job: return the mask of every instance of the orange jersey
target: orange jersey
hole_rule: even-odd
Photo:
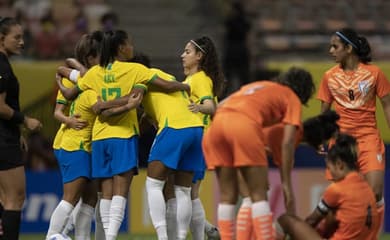
[[[335,240],[351,240],[355,239],[364,240],[368,240],[371,233],[376,227],[378,224],[376,202],[374,194],[367,182],[356,172],[351,172],[344,179],[330,184],[324,193],[320,204],[318,205],[318,209],[322,212],[326,212],[329,210],[334,210],[336,218],[338,222],[338,228],[330,239]]]
[[[340,115],[340,119],[338,123],[341,131],[349,134],[355,137],[358,137],[366,135],[379,134],[376,124],[375,109],[376,111],[376,96],[381,98],[390,93],[390,83],[380,69],[374,65],[360,63],[356,71],[345,71],[338,65],[332,68],[326,72],[321,82],[317,98],[322,101],[328,103],[335,103],[335,110]]]
[[[266,147],[267,147],[274,163],[277,167],[281,167],[282,159],[282,144],[284,133],[284,124],[280,123],[263,129],[264,138]],[[295,147],[297,147],[302,138],[303,130],[301,126],[297,129],[295,140],[296,138]]]
[[[279,123],[292,124],[290,125],[300,126],[302,109],[300,100],[297,96],[289,87],[270,81],[260,81],[245,85],[238,91],[229,96],[218,109],[216,115],[218,112],[231,111],[238,112],[245,115],[257,123],[262,127],[267,127]]]

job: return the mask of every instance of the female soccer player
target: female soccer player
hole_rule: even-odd
[[[303,221],[294,215],[286,214],[281,216],[278,220],[277,229],[281,235],[287,235],[292,239],[306,240],[336,239],[340,240],[365,239],[377,239],[376,233],[379,223],[377,216],[376,202],[374,194],[370,186],[358,172],[358,156],[357,143],[356,139],[349,135],[341,134],[336,139],[335,143],[328,152],[326,160],[326,164],[334,182],[329,185],[323,194],[322,198],[316,209]]]
[[[386,78],[382,71],[376,66],[370,63],[371,59],[371,50],[368,42],[365,37],[359,36],[354,30],[346,28],[336,32],[330,39],[330,53],[337,64],[326,72],[320,85],[317,98],[322,101],[321,111],[325,111],[331,108],[333,102],[336,112],[340,115],[340,119],[339,123],[341,132],[349,134],[357,139],[359,152],[358,163],[358,169],[365,177],[375,194],[377,202],[377,208],[379,213],[378,217],[383,218],[384,210],[383,187],[385,164],[384,145],[377,127],[375,114],[376,108],[376,96],[380,99],[384,110],[388,126],[390,126],[390,83]]]
[[[192,212],[191,207],[190,189],[192,182],[194,172],[203,170],[204,162],[201,144],[203,133],[203,124],[200,118],[195,114],[188,110],[188,106],[190,102],[187,92],[164,93],[151,86],[148,91],[144,96],[142,103],[143,109],[145,113],[154,125],[157,125],[158,131],[150,152],[147,170],[146,188],[148,199],[150,215],[159,240],[167,240],[168,238],[166,215],[166,205],[163,193],[163,188],[170,173],[174,174],[174,195],[176,196],[177,206],[181,210],[177,212],[177,220],[173,224],[177,225],[177,233],[174,239],[184,239],[186,238]],[[141,63],[150,68],[150,62],[148,57],[144,55],[137,55],[130,61]],[[151,68],[160,78],[176,82],[175,77],[158,69]],[[104,110],[100,115],[105,115],[107,111],[115,111],[114,109]]]
[[[25,198],[25,184],[24,163],[22,159],[22,150],[26,148],[25,142],[21,136],[20,129],[20,125],[24,124],[28,130],[37,130],[41,129],[42,125],[39,120],[26,116],[20,112],[19,99],[19,83],[13,71],[8,59],[11,55],[20,55],[24,45],[23,36],[23,31],[21,25],[13,18],[6,17],[0,19],[0,182],[1,202],[4,208],[2,215],[2,222],[3,234],[2,239],[17,240],[19,235],[19,231],[21,212]]]
[[[191,96],[190,94],[191,103],[189,106],[190,111],[197,114],[204,124],[204,130],[206,133],[211,121],[211,116],[215,114],[217,98],[222,96],[224,81],[224,76],[219,61],[217,52],[213,41],[208,37],[204,36],[196,39],[190,40],[186,45],[184,51],[181,56],[183,64],[184,73],[186,76],[184,83],[190,84],[191,90]],[[210,226],[205,219],[205,212],[201,201],[199,198],[199,189],[201,181],[204,177],[206,167],[204,164],[204,170],[195,172],[195,174],[191,191],[192,207],[192,212],[190,228],[193,239],[198,240],[204,240],[204,231],[206,222]],[[207,232],[215,232],[215,228],[211,227],[205,231]]]
[[[332,137],[338,133],[338,126],[336,122],[340,117],[333,111],[327,111],[317,116],[307,119],[303,124],[303,130],[302,127],[296,132],[296,139],[295,146],[297,146],[301,141],[317,150]],[[247,186],[240,173],[238,173],[238,181],[239,191],[242,198],[242,203],[237,214],[236,227],[236,240],[252,240],[254,235],[252,221],[252,204]],[[264,129],[264,138],[267,151],[267,155],[272,157],[274,163],[281,171],[282,157],[282,142],[284,130],[284,124],[280,123]]]
[[[92,139],[92,146],[94,150],[92,152],[92,177],[101,179],[102,193],[102,199],[100,203],[100,211],[105,232],[106,240],[115,239],[123,219],[130,184],[133,176],[137,171],[138,163],[137,159],[138,123],[135,109],[125,106],[127,112],[107,118],[98,117],[94,124]],[[150,83],[161,87],[169,91],[185,90],[189,89],[188,85],[177,82],[169,82],[158,78],[154,73],[141,64],[125,62],[132,58],[133,52],[133,46],[126,32],[119,30],[106,32],[103,39],[100,58],[100,64],[91,68],[77,84],[80,90],[92,89],[100,95],[104,101],[114,99],[129,94],[132,89],[138,87],[143,89],[145,84]],[[77,88],[67,89],[58,81],[61,91],[65,97],[70,98],[75,97],[74,92],[78,92]],[[138,106],[142,99],[142,91],[139,91],[131,96]]]
[[[285,123],[282,145],[282,165],[281,176],[286,208],[288,212],[295,213],[294,195],[292,190],[290,173],[293,165],[294,148],[296,140],[296,132],[301,123],[301,105],[306,104],[314,91],[314,84],[310,73],[302,69],[296,68],[291,68],[284,74],[278,77],[275,82],[267,81],[255,82],[244,86],[221,103],[218,108],[211,125],[204,138],[203,147],[208,168],[216,170],[221,193],[221,198],[218,208],[218,224],[222,239],[234,239],[235,225],[235,206],[238,197],[237,170],[241,173],[248,187],[252,203],[252,220],[255,232],[256,238],[262,239],[273,234],[272,217],[266,194],[268,186],[267,174],[268,170],[264,140],[263,129],[279,123]]]
[[[75,233],[75,239],[85,239],[90,238],[91,227],[91,223],[95,206],[97,201],[97,184],[93,181],[87,181],[90,176],[90,164],[83,174],[70,170],[71,163],[66,165],[67,155],[72,156],[76,159],[80,151],[86,151],[88,154],[81,152],[84,157],[76,160],[82,160],[90,162],[90,149],[70,146],[71,142],[80,141],[79,137],[84,133],[84,140],[91,138],[94,116],[85,109],[77,109],[74,107],[81,107],[82,105],[70,102],[65,99],[59,90],[57,97],[57,102],[54,115],[56,119],[62,123],[57,133],[53,143],[53,147],[63,175],[63,180],[67,179],[64,189],[64,197],[62,201],[57,207],[52,216],[48,234],[49,238],[52,234],[61,232],[67,235],[74,227]],[[71,77],[72,81],[64,77],[61,81],[68,87],[74,86],[75,77],[80,77],[80,71],[85,73],[85,68],[89,68],[99,63],[99,50],[103,35],[102,31],[96,31],[92,33],[83,35],[75,47],[75,53],[76,59],[67,59],[67,63],[69,67],[76,67],[78,72]],[[96,216],[96,237],[102,239],[98,230],[102,230],[100,216]],[[58,71],[61,75],[68,77],[71,70],[67,67],[60,67]],[[72,201],[78,198],[82,195],[82,201],[79,208],[73,209]],[[75,178],[77,180],[69,181],[69,174],[74,175],[70,178]],[[86,96],[80,97],[78,101],[84,101]],[[92,117],[89,122],[84,118],[88,116]],[[71,105],[72,114],[69,116],[69,109]],[[79,110],[83,112],[85,116],[81,117]],[[61,141],[65,133],[64,139],[69,143]],[[85,145],[90,144],[90,140],[84,143]],[[64,223],[68,226],[64,230]],[[73,138],[70,134],[76,134]],[[69,129],[78,130],[73,131]]]

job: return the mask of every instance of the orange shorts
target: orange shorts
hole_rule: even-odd
[[[236,112],[219,112],[214,118],[210,127],[206,132],[203,138],[203,150],[208,168],[213,169],[216,167],[231,167],[254,166],[268,166],[265,150],[262,129],[259,124],[243,114]]]

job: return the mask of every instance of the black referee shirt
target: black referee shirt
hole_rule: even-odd
[[[6,93],[6,97],[5,101],[7,105],[8,105],[13,109],[20,112],[19,97],[19,83],[14,73],[6,55],[0,51],[0,93]],[[6,145],[10,145],[19,144],[20,132],[19,125],[9,120],[1,119],[0,117],[0,147]]]

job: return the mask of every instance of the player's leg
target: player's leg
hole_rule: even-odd
[[[91,227],[92,220],[94,215],[96,203],[97,203],[97,181],[88,181],[88,182],[82,194],[82,200],[77,216],[76,214],[75,229],[75,239],[90,239]]]
[[[240,167],[239,169],[248,188],[252,202],[252,222],[255,235],[257,239],[268,239],[267,237],[273,236],[274,234],[272,218],[273,216],[267,199],[268,177],[268,167],[264,166],[250,166],[246,167]]]
[[[316,231],[308,224],[302,220],[295,216],[287,214],[284,214],[278,218],[276,225],[278,226],[276,228],[279,235],[287,235],[291,238],[288,239],[295,240],[322,240],[322,239]]]
[[[176,219],[177,207],[176,198],[174,190],[174,173],[171,173],[168,177],[163,191],[166,203],[166,215],[167,229],[168,239],[176,239],[177,232],[176,230],[177,226]]]
[[[183,171],[175,171],[175,181],[174,190],[176,198],[177,209],[180,209],[180,211],[177,211],[176,215],[177,231],[177,235],[176,239],[181,240],[186,239],[188,229],[190,224],[192,212],[191,193],[191,188],[193,176],[193,172]]]
[[[69,182],[65,183],[63,189],[64,195],[63,193],[63,198],[57,206],[53,212],[51,217],[50,222],[49,228],[47,234],[47,238],[54,234],[62,233],[75,206],[80,199],[81,193],[84,189],[87,179],[83,177],[81,177]]]
[[[159,240],[163,240],[168,239],[167,231],[166,214],[166,206],[165,199],[163,193],[163,189],[167,178],[169,173],[169,169],[159,160],[155,160],[148,163],[146,185],[147,196],[148,202],[150,215]]]
[[[232,167],[217,167],[216,170],[218,181],[220,188],[220,202],[218,206],[218,213],[217,211],[218,219],[218,226],[222,240],[230,240],[235,239],[235,217],[236,213],[235,210],[236,204],[238,197],[237,174],[236,168]]]
[[[3,235],[2,239],[18,239],[20,223],[21,219],[21,211],[25,197],[25,177],[24,166],[14,168],[5,170],[0,170],[0,188],[2,193],[2,202],[4,209],[2,216]]]
[[[237,240],[249,240],[253,239],[253,235],[252,216],[252,202],[250,198],[249,191],[249,190],[240,172],[238,172],[238,183],[240,195],[242,198],[242,202],[237,214],[236,233]]]

